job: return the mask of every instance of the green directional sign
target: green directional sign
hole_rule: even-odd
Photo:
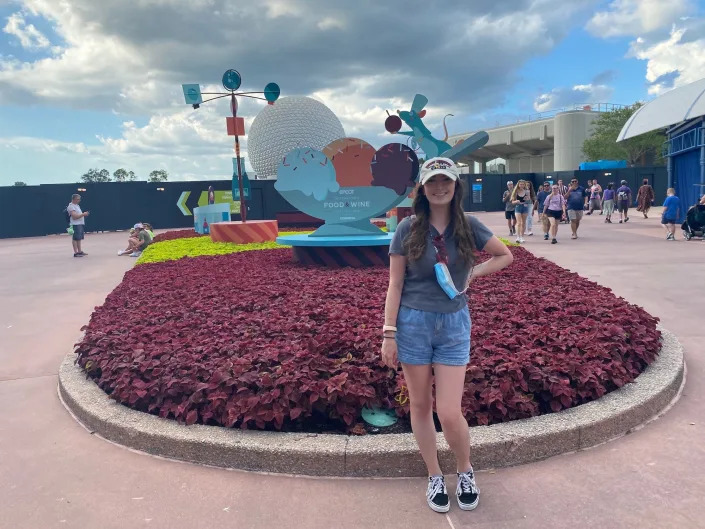
[[[177,202],[177,207],[180,209],[184,216],[191,216],[192,213],[187,206],[186,203],[191,193],[190,191],[185,191],[181,193],[181,194]]]
[[[219,191],[214,191],[216,204],[223,203],[230,203],[230,209],[231,213],[240,213],[240,200],[233,200],[232,192],[228,190],[229,191]],[[202,191],[198,201],[198,206],[204,206],[208,205],[208,191]]]

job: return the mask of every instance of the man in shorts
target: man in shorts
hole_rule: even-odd
[[[85,227],[85,217],[89,216],[90,211],[82,212],[80,206],[81,196],[78,194],[73,194],[71,201],[67,206],[66,210],[69,215],[69,220],[71,228],[73,228],[72,243],[74,253],[74,257],[83,257],[87,255],[86,253],[82,251],[82,240],[84,239]]]
[[[505,219],[507,220],[509,231],[510,236],[516,234],[516,222],[515,205],[511,201],[511,196],[514,186],[513,181],[507,181],[507,191],[504,192],[502,200],[505,204]]]
[[[666,239],[671,241],[675,240],[675,234],[676,224],[680,216],[680,200],[676,195],[675,188],[669,188],[667,191],[667,197],[664,202],[663,206],[664,208],[661,223],[666,231],[667,235]]]
[[[585,189],[579,185],[578,180],[574,178],[572,180],[565,197],[567,204],[567,211],[572,233],[571,235],[571,239],[578,239],[577,232],[583,216]]]

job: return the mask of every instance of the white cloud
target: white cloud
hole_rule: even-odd
[[[17,150],[27,150],[46,153],[55,152],[62,152],[82,154],[89,154],[94,152],[88,146],[81,142],[66,142],[40,138],[28,137],[15,137],[11,138],[0,138],[0,146]]]
[[[344,21],[340,19],[332,17],[325,17],[318,22],[317,25],[319,29],[323,30],[344,29],[345,25]]]
[[[27,24],[23,15],[20,11],[11,15],[7,19],[7,23],[2,31],[18,38],[22,47],[26,49],[33,50],[47,48],[51,45],[46,36],[39,31],[33,24]]]
[[[586,29],[595,36],[607,38],[612,37],[641,35],[662,29],[666,29],[693,10],[693,4],[691,0],[615,0],[609,4],[609,10],[597,12],[586,25]]]
[[[555,110],[594,103],[600,103],[609,102],[614,90],[609,85],[589,83],[591,84],[576,85],[572,87],[560,87],[552,89],[550,92],[539,95],[534,102],[534,109],[538,112],[543,112],[551,110]]]
[[[646,79],[651,85],[648,90],[650,95],[658,95],[671,88],[684,85],[703,78],[705,70],[705,32],[701,27],[699,32],[695,26],[690,30],[684,28],[678,29],[674,27],[668,39],[650,44],[644,39],[638,39],[631,45],[631,54],[639,59],[647,61]],[[689,31],[694,33],[689,36]]]
[[[442,138],[441,121],[446,112],[456,115],[448,120],[451,134],[466,130],[468,116],[499,105],[516,80],[516,71],[531,57],[548,52],[568,33],[584,8],[594,6],[598,0],[519,0],[512,2],[448,0],[442,12],[430,3],[417,5],[413,23],[400,23],[398,6],[366,0],[355,3],[327,0],[264,0],[258,4],[220,0],[141,0],[135,3],[118,0],[16,0],[23,12],[45,19],[62,48],[51,48],[53,55],[28,61],[0,55],[0,97],[6,105],[40,105],[88,109],[127,116],[119,133],[101,135],[98,145],[87,148],[98,163],[128,166],[165,164],[172,174],[185,175],[228,164],[233,141],[224,132],[227,103],[208,103],[195,112],[184,105],[180,83],[217,81],[223,70],[233,66],[242,73],[246,89],[261,90],[267,82],[276,81],[285,95],[310,94],[323,100],[339,116],[348,134],[360,136],[376,146],[399,139],[384,132],[385,111],[407,108],[416,92],[429,96],[427,126]],[[248,127],[259,108],[242,102],[240,114],[248,117]],[[452,31],[438,31],[450,20],[454,21]]]

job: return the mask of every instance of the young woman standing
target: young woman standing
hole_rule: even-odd
[[[528,236],[533,236],[533,222],[534,204],[536,200],[536,193],[532,182],[527,180],[525,182],[530,194],[530,201],[527,205],[527,213],[526,232]]]
[[[528,206],[531,201],[531,195],[526,183],[524,180],[519,180],[511,195],[511,203],[515,205],[515,209],[517,224],[517,232],[516,243],[525,243],[524,237],[528,213]]]
[[[447,489],[437,456],[436,433],[433,418],[433,386],[435,377],[436,410],[446,439],[456,458],[457,476],[456,499],[461,510],[472,510],[478,505],[480,492],[476,484],[470,458],[469,430],[461,409],[467,365],[469,361],[471,321],[465,293],[473,280],[505,268],[514,260],[511,252],[491,231],[475,218],[464,213],[462,205],[463,188],[458,169],[449,158],[432,158],[424,163],[421,169],[419,190],[413,204],[414,216],[404,219],[397,228],[390,246],[390,280],[386,301],[381,354],[384,364],[393,369],[401,362],[410,400],[410,412],[412,429],[428,471],[427,505],[436,512],[447,512],[450,506]],[[475,267],[474,250],[482,250],[490,254],[491,258]]]
[[[612,223],[611,218],[614,211],[615,203],[615,196],[614,183],[610,182],[607,187],[604,191],[603,196],[603,212],[606,217],[604,223]]]
[[[558,225],[561,220],[567,217],[566,206],[566,199],[560,192],[560,186],[554,184],[552,187],[552,192],[545,200],[543,207],[543,211],[548,218],[550,223],[551,239],[551,244],[557,244],[557,239]]]

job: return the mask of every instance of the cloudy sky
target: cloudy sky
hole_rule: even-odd
[[[152,169],[167,169],[171,180],[230,178],[232,141],[225,133],[224,116],[230,111],[227,102],[210,103],[195,111],[184,104],[180,83],[200,83],[203,88],[217,89],[224,70],[235,67],[242,73],[244,90],[261,90],[270,80],[279,83],[283,95],[309,95],[325,103],[340,117],[347,135],[364,138],[377,148],[391,139],[384,131],[385,109],[406,108],[417,91],[429,97],[427,124],[441,138],[440,119],[449,111],[448,127],[451,134],[512,122],[536,113],[584,103],[646,101],[671,88],[705,76],[705,0],[513,0],[509,2],[482,0],[407,1],[271,0],[0,0],[0,185],[74,182],[91,167],[133,170],[143,180]],[[248,127],[261,107],[256,101],[242,101],[240,109]]]

